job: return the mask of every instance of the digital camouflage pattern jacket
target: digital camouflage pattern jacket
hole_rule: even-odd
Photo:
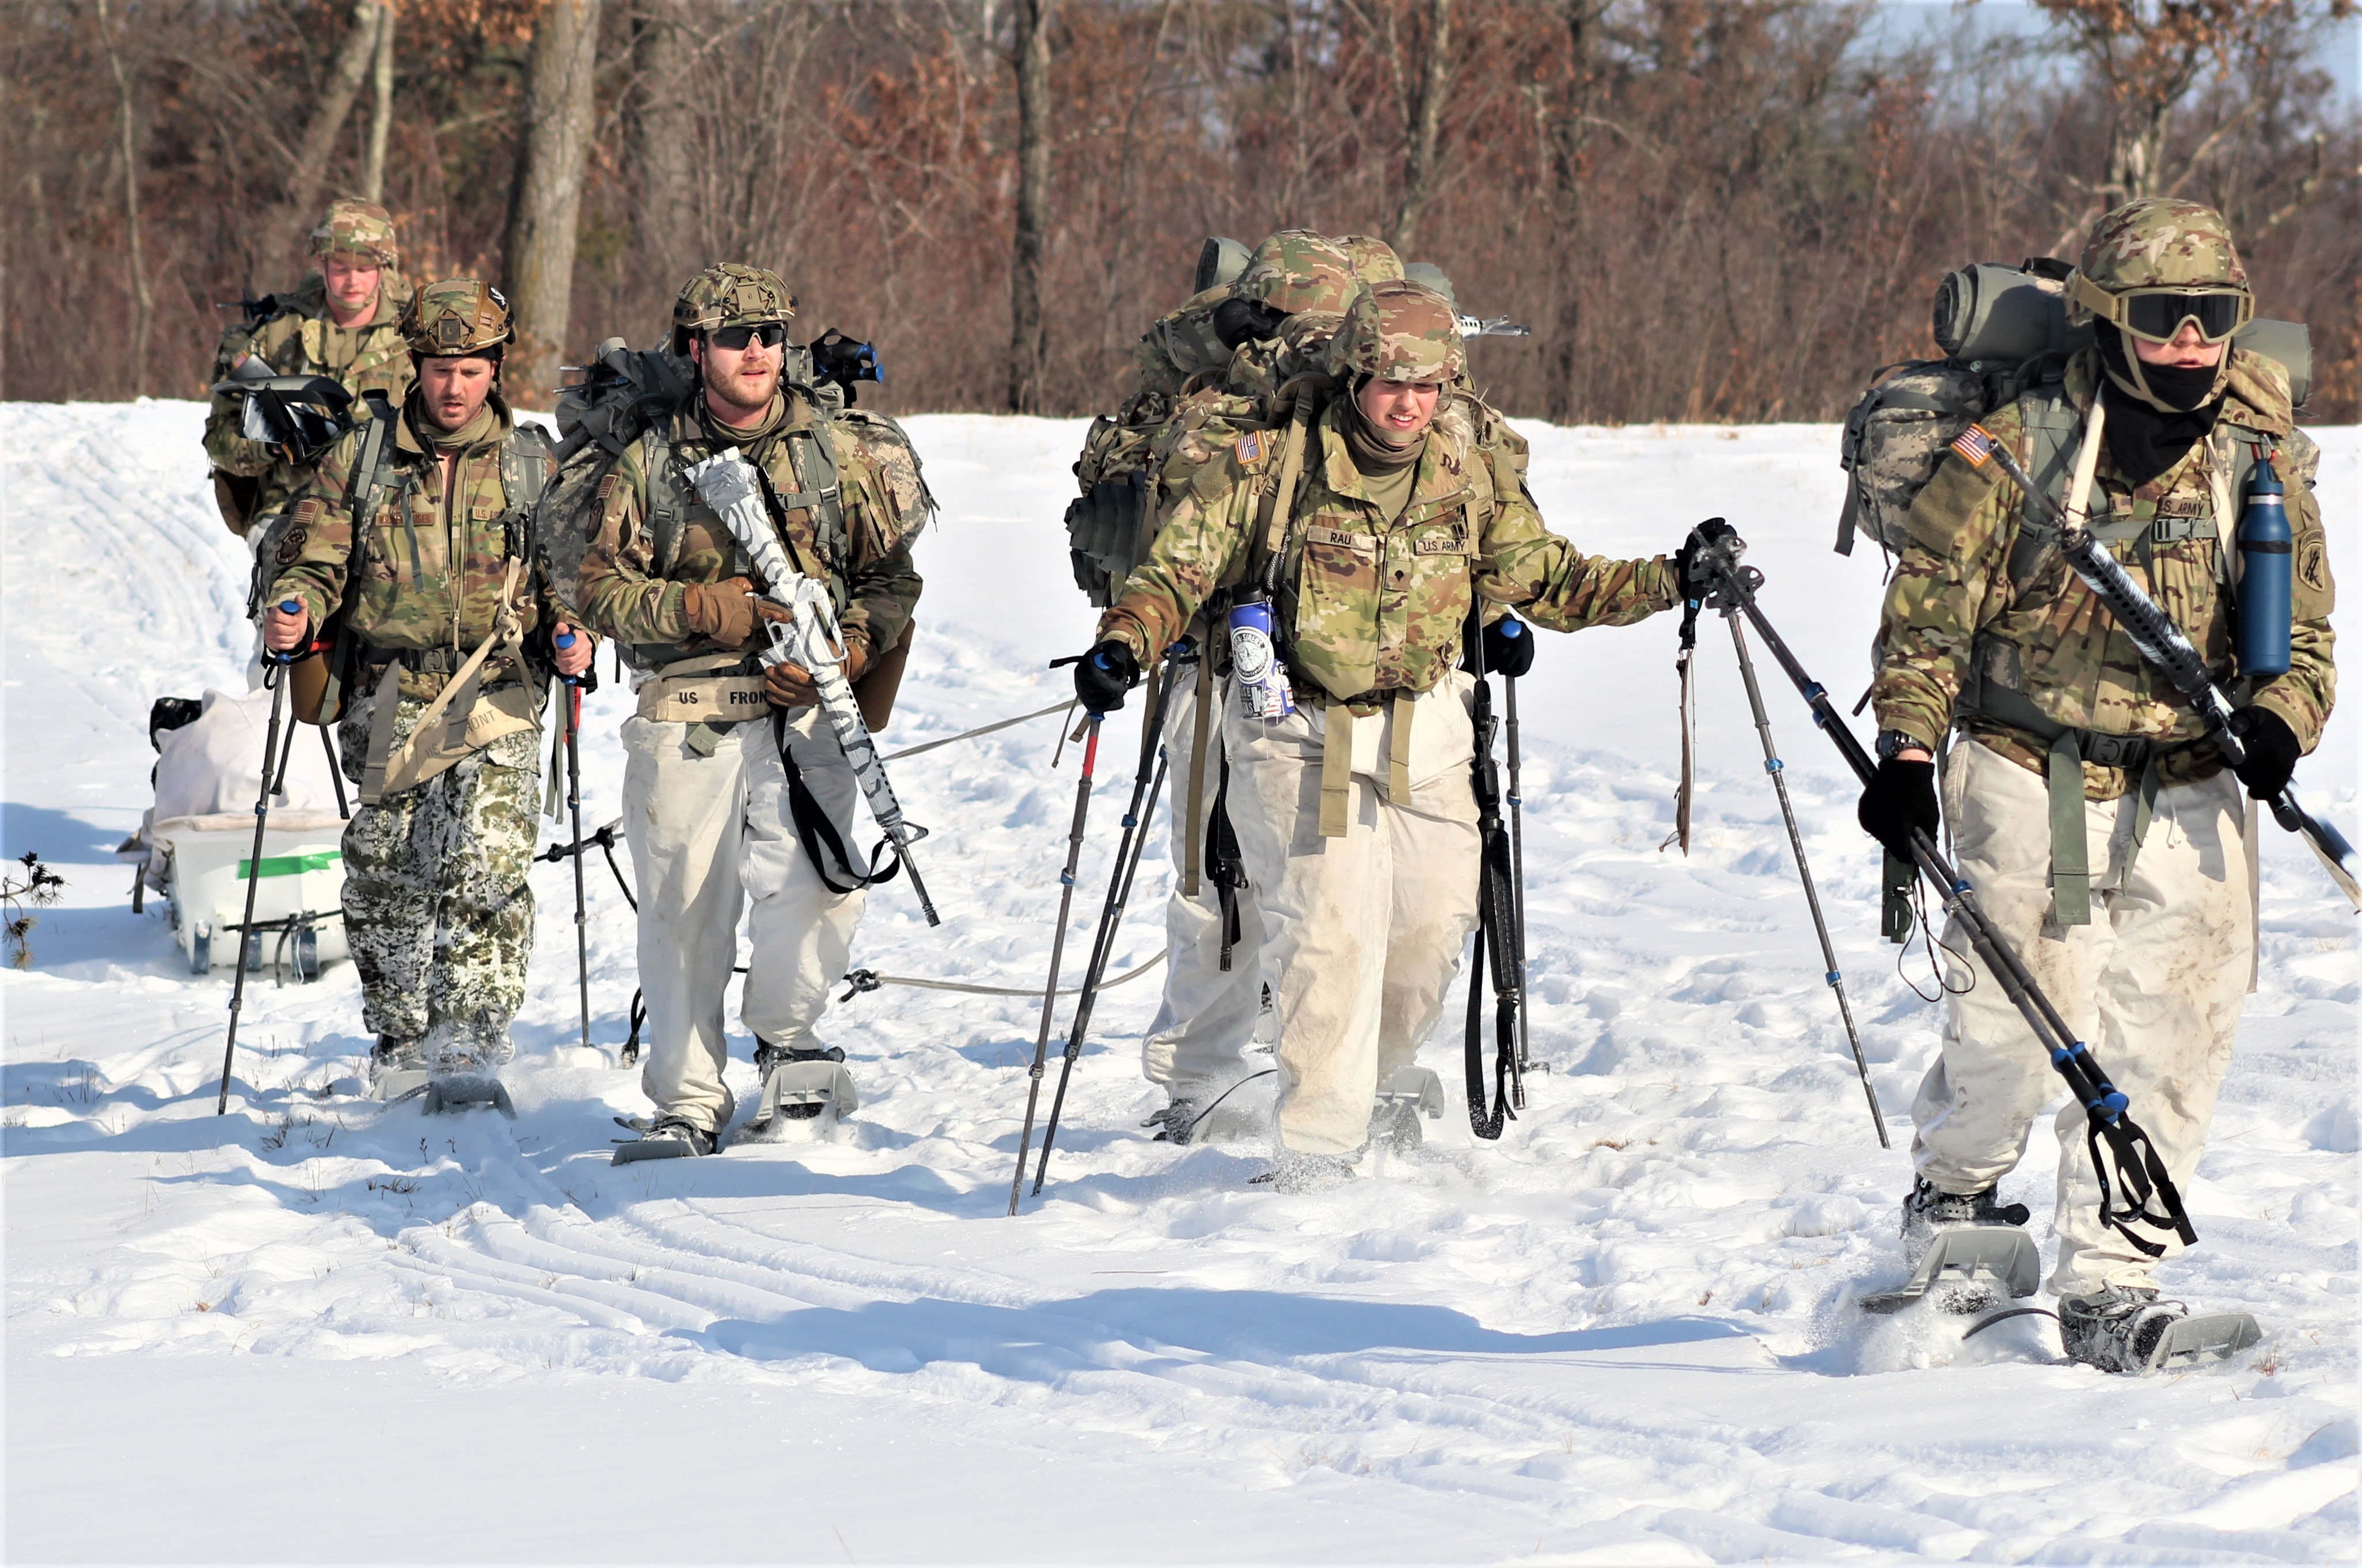
[[[394,326],[412,292],[391,269],[386,269],[375,311],[362,326],[348,329],[337,326],[328,317],[325,283],[318,271],[308,273],[293,292],[274,297],[276,311],[259,323],[237,322],[225,331],[217,348],[212,381],[225,380],[241,358],[251,353],[270,365],[276,375],[321,374],[334,377],[358,398],[377,390],[397,406],[406,395],[414,376],[411,355]],[[243,536],[253,521],[281,510],[309,476],[241,434],[242,402],[230,396],[213,397],[204,432],[204,448],[217,473],[254,484],[252,500],[244,505],[245,524],[232,523],[233,530]]]
[[[523,560],[513,602],[527,638],[563,613],[530,549],[530,516],[514,508],[502,472],[504,447],[512,468],[529,462],[547,472],[550,453],[538,430],[519,431],[497,393],[485,404],[485,429],[445,470],[418,430],[416,399],[405,400],[388,447],[392,482],[380,488],[348,609],[348,626],[359,637],[364,662],[382,664],[390,655],[450,649],[444,674],[493,632],[497,601],[512,558]],[[354,473],[366,428],[348,434],[331,448],[300,497],[279,547],[270,602],[293,598],[304,605],[315,628],[346,602],[359,479]],[[432,696],[442,675],[405,669],[401,680],[404,697]],[[506,658],[487,681],[522,676]]]
[[[1407,506],[1389,526],[1348,452],[1341,431],[1351,405],[1336,397],[1316,416],[1279,558],[1279,618],[1298,689],[1356,703],[1432,690],[1458,662],[1473,595],[1555,630],[1633,623],[1675,603],[1673,570],[1661,557],[1630,561],[1587,557],[1545,528],[1522,482],[1522,447],[1487,404],[1454,390],[1431,425]],[[1225,399],[1203,393],[1184,408],[1162,477],[1164,518],[1153,550],[1100,622],[1099,636],[1122,640],[1145,668],[1178,636],[1211,594],[1243,581],[1266,486],[1275,482],[1285,433],[1224,415]]]
[[[2160,785],[2197,781],[2222,767],[2201,723],[2163,676],[2149,669],[2127,635],[2053,547],[2020,536],[2020,492],[1990,463],[1982,471],[1948,456],[1909,513],[1909,536],[1886,598],[1874,701],[1880,724],[1932,745],[1955,722],[2032,771],[2042,771],[2048,747],[2036,734],[1983,712],[2010,701],[1987,695],[1993,688],[2022,694],[2052,724],[2177,746],[2158,759]],[[2294,543],[2292,668],[2257,685],[2252,701],[2283,719],[2307,752],[2316,744],[2334,701],[2332,613],[2334,591],[2313,481],[2319,451],[2292,424],[2287,376],[2277,363],[2235,349],[2224,404],[2213,434],[2167,472],[2136,490],[2123,482],[2104,447],[2098,460],[2092,525],[2110,545],[2131,576],[2180,625],[2226,684],[2233,671],[2233,615],[2221,581],[2214,479],[2228,486],[2240,431],[2273,438]],[[2025,399],[1981,422],[2025,460],[2030,449]],[[2089,411],[2100,370],[2096,349],[2070,363],[2065,395],[2078,414]],[[2087,798],[2114,799],[2134,782],[2127,769],[2084,762]],[[2224,527],[2235,536],[2243,498],[2233,495]]]
[[[802,388],[783,387],[775,424],[742,453],[766,478],[791,561],[828,585],[847,642],[866,643],[871,658],[894,646],[907,626],[923,588],[910,547],[933,508],[915,458],[892,422],[849,412],[831,419],[817,409]],[[729,529],[679,473],[728,445],[740,445],[705,417],[701,392],[633,444],[599,481],[595,529],[581,558],[574,600],[589,624],[625,644],[643,669],[721,650],[689,626],[685,585],[752,574]],[[819,501],[833,487],[837,494],[841,523]],[[651,475],[652,464],[666,461],[671,475]]]

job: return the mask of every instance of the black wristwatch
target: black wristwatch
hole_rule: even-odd
[[[1898,730],[1887,729],[1880,732],[1875,740],[1875,754],[1881,761],[1893,760],[1904,748],[1930,749],[1915,736]]]

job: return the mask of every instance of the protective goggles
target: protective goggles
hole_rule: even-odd
[[[759,342],[764,348],[778,348],[786,341],[787,329],[784,324],[775,322],[754,325],[739,325],[712,329],[708,336],[714,346],[732,351],[742,351],[748,348],[750,342]]]
[[[2074,278],[2073,298],[2099,318],[2133,336],[2155,343],[2169,343],[2178,337],[2185,322],[2195,325],[2204,343],[2220,343],[2232,337],[2251,320],[2254,302],[2248,290],[2228,287],[2195,288],[2166,287],[2136,288],[2113,294],[2078,273]]]

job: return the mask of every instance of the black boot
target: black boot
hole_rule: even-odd
[[[1913,1191],[1903,1203],[1901,1230],[1907,1263],[1915,1268],[1937,1232],[1970,1226],[1992,1225],[2025,1226],[2031,1213],[2025,1204],[2001,1205],[1997,1198],[1997,1185],[1966,1196],[1944,1193],[1924,1177],[1915,1178]]]

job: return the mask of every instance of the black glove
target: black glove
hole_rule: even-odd
[[[1878,770],[1860,799],[1857,816],[1860,826],[1900,859],[1911,860],[1910,838],[1914,829],[1934,836],[1940,823],[1935,783],[1935,766],[1932,760],[1913,761],[1891,758],[1880,762]]]
[[[1685,539],[1674,556],[1677,579],[1682,592],[1686,599],[1703,599],[1711,587],[1710,578],[1699,569],[1697,558],[1703,547],[1709,547],[1736,536],[1736,530],[1722,518],[1715,517],[1700,523]]]
[[[1485,672],[1515,679],[1525,676],[1533,666],[1537,640],[1531,628],[1513,615],[1506,615],[1484,628],[1481,635],[1482,657]]]
[[[1102,714],[1121,709],[1125,693],[1139,680],[1139,665],[1130,647],[1119,640],[1109,639],[1098,643],[1075,664],[1076,692],[1083,706],[1093,714]]]
[[[2234,770],[2252,799],[2268,801],[2277,798],[2288,786],[2302,752],[2298,740],[2286,723],[2271,710],[2250,706],[2233,714],[2232,726],[2246,748],[2246,760]]]

